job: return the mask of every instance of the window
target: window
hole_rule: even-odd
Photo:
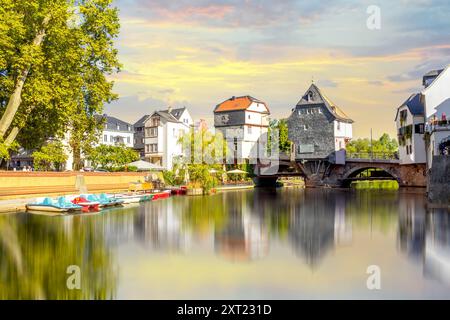
[[[320,108],[318,108],[318,113],[321,114],[322,114],[322,109]]]
[[[400,113],[400,119],[401,121],[405,121],[407,118],[407,110],[402,110]]]
[[[104,142],[107,142],[108,138],[108,136],[106,135],[104,135],[104,140],[103,138]]]
[[[120,126],[117,122],[117,126],[116,126],[118,131],[120,131]]]
[[[145,143],[145,139],[143,137],[142,139],[142,143]]]
[[[150,152],[150,146],[148,143],[146,146],[145,144],[145,148],[147,153]]]
[[[341,128],[340,123],[341,122],[337,121],[337,130],[340,130]]]
[[[424,125],[423,123],[421,124],[416,124],[415,127],[415,133],[418,134],[424,134]]]
[[[129,145],[130,141],[130,137],[127,137],[127,142]]]
[[[251,119],[251,115],[249,113],[248,118],[249,119]]]
[[[248,126],[248,134],[252,134],[252,127],[250,126]]]
[[[111,134],[110,138],[110,142],[114,142],[114,138]]]
[[[307,124],[303,125],[303,130],[306,131],[308,130],[308,126],[306,125]]]

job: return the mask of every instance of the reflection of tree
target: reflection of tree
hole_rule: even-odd
[[[92,217],[78,217],[74,216],[62,217],[48,217],[27,215],[23,214],[19,216],[0,216],[0,267],[1,271],[0,280],[0,299],[108,299],[114,297],[116,288],[116,276],[112,266],[112,255],[104,243],[102,230],[95,227],[94,220],[88,220]],[[69,290],[66,285],[68,276],[67,267],[71,265],[78,265],[81,270],[81,290]]]
[[[372,230],[376,229],[386,234],[390,229],[396,225],[398,217],[397,217],[399,194],[397,191],[381,191],[369,190],[371,191],[354,192],[350,193],[346,192],[340,195],[347,197],[346,212],[351,218],[354,224],[359,227],[366,227]]]

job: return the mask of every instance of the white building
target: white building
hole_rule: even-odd
[[[426,159],[424,135],[424,106],[422,102],[421,94],[417,93],[412,95],[397,109],[397,113],[395,119],[399,144],[399,156],[400,164],[405,164],[426,163]]]
[[[109,116],[105,114],[103,115],[98,115],[97,118],[100,121],[104,121],[104,128],[99,139],[98,144],[112,145],[123,144],[128,147],[132,148],[134,144],[134,130],[133,125],[114,117]]]
[[[424,105],[425,111],[426,131],[429,136],[429,141],[427,145],[427,159],[428,167],[431,168],[432,164],[433,156],[440,155],[450,155],[450,123],[447,118],[450,114],[450,65],[443,70],[432,71],[425,75],[423,81],[425,88],[422,92],[422,98]]]
[[[183,155],[182,145],[178,140],[185,134],[186,134],[193,124],[192,118],[186,108],[173,109],[169,108],[168,110],[156,111],[149,117],[145,121],[144,127],[145,129],[144,135],[145,147],[144,151],[146,160],[159,165],[169,170],[171,170],[173,166],[173,159]]]
[[[267,135],[269,123],[269,118],[270,112],[265,102],[261,101],[250,96],[243,96],[241,97],[233,97],[217,105],[214,111],[214,123],[215,129],[221,132],[228,141],[233,140],[234,144],[234,158],[239,162],[250,159],[256,158],[258,141],[267,141]]]

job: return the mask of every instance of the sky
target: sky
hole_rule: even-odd
[[[353,127],[354,137],[369,137],[371,127],[375,138],[385,132],[395,136],[395,110],[412,94],[422,89],[422,75],[430,70],[443,68],[450,63],[450,0],[355,1],[235,0],[116,0],[115,5],[120,9],[121,33],[117,41],[120,62],[124,65],[121,72],[112,76],[119,99],[106,107],[105,112],[134,124],[141,116],[169,107],[187,106],[194,120],[205,119],[212,127],[214,106],[233,96],[250,95],[266,102],[274,119],[286,118],[313,81],[337,105],[355,121]],[[379,20],[374,17],[373,5],[379,8]],[[368,27],[368,22],[379,22],[379,28]]]

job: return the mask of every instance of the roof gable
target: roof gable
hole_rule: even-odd
[[[215,112],[240,111],[246,110],[254,103],[259,103],[264,105],[266,109],[266,112],[269,113],[270,112],[268,108],[266,103],[260,100],[250,96],[243,96],[239,97],[232,97],[217,105],[213,112]]]
[[[419,93],[415,93],[410,96],[401,106],[397,108],[397,113],[395,118],[395,122],[397,120],[399,112],[401,108],[406,107],[413,116],[419,116],[424,114],[424,105],[421,98],[421,94]]]
[[[143,116],[137,121],[136,122],[134,125],[135,129],[137,127],[142,127],[146,124],[145,123],[150,116],[151,115],[145,115]]]
[[[448,65],[443,71],[439,72],[439,73],[435,79],[422,91],[422,94],[426,94],[427,91],[431,88],[437,84],[435,83],[439,83],[440,79],[444,78],[444,75],[448,72],[450,72],[450,65]]]
[[[296,107],[299,108],[306,106],[317,104],[324,104],[328,110],[336,119],[347,122],[353,122],[353,120],[351,119],[336,105],[324,94],[321,91],[315,84],[312,84],[302,97],[300,101],[297,103]]]

